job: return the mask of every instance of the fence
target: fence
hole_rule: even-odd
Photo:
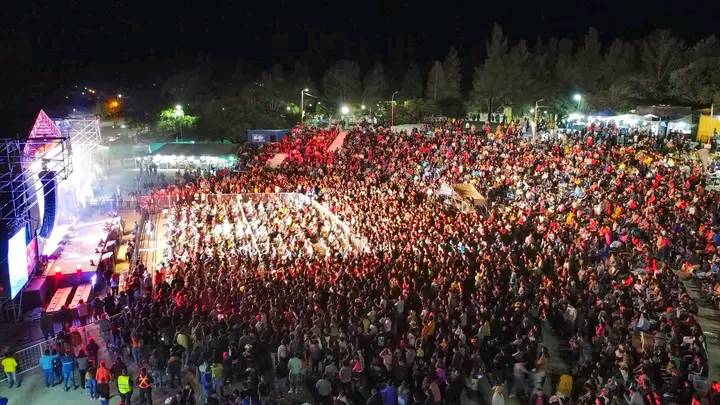
[[[11,353],[18,364],[18,374],[23,374],[39,368],[39,360],[46,350],[56,349],[63,346],[76,347],[87,344],[90,330],[100,328],[96,320],[84,326],[73,328],[69,334],[68,342],[60,342],[55,338],[37,343]],[[111,323],[123,315],[124,311],[114,315],[109,318]],[[7,377],[4,372],[0,371],[0,382],[5,381]],[[99,341],[100,347],[104,346]]]

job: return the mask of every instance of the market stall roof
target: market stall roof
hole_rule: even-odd
[[[223,143],[168,143],[156,150],[152,155],[155,156],[194,156],[198,157],[203,156],[211,156],[216,157],[232,155],[236,155],[240,149],[241,145],[239,144]]]
[[[644,116],[651,115],[665,119],[670,119],[670,120],[689,115],[691,114],[691,108],[686,106],[657,105],[653,105],[651,106],[637,106],[636,113]]]

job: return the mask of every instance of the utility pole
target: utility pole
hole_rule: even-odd
[[[543,101],[544,101],[544,99],[540,99],[535,102],[534,113],[534,121],[537,127],[539,109],[540,105],[538,104]]]
[[[394,127],[394,96],[400,91],[396,91],[392,93],[391,100],[391,129],[393,125]]]
[[[301,90],[301,127],[304,127],[304,117],[305,113],[304,108],[304,94],[310,90],[307,88],[305,88]]]

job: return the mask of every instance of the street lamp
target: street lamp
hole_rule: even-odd
[[[393,125],[394,127],[394,98],[397,93],[399,93],[399,91],[396,91],[392,93],[391,100],[391,129]]]
[[[182,122],[181,118],[184,116],[184,112],[183,108],[181,104],[176,104],[174,108],[173,116],[178,119],[179,133],[179,141],[183,140],[182,139]]]
[[[341,105],[341,114],[343,115],[347,115],[350,111],[349,107],[347,105],[343,105],[342,107]]]
[[[305,88],[301,90],[301,127],[305,126],[304,125],[304,117],[305,113],[304,108],[304,95],[310,90],[307,88]]]
[[[579,112],[580,108],[580,107],[582,99],[582,95],[578,93],[577,93],[573,95],[573,99],[576,103],[576,107]]]

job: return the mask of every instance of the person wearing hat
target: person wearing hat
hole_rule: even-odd
[[[117,378],[117,388],[122,402],[127,405],[131,405],[131,400],[133,388],[133,383],[128,371],[124,367],[120,372]]]

